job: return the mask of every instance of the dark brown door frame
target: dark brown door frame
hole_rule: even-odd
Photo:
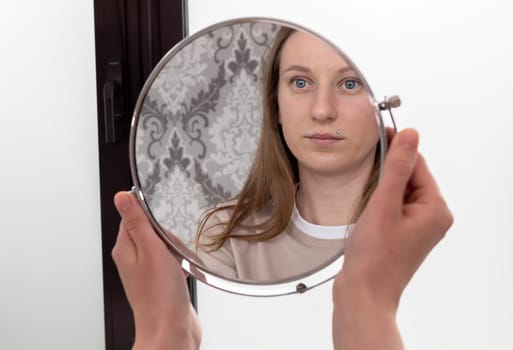
[[[187,0],[94,0],[97,85],[99,148],[103,271],[104,305],[106,350],[124,350],[132,347],[134,336],[133,317],[114,264],[111,257],[111,253],[116,237],[119,225],[119,217],[113,205],[113,196],[117,191],[130,189],[132,185],[129,164],[128,150],[130,121],[138,95],[146,79],[154,67],[168,50],[187,35]],[[196,297],[195,281],[189,279],[189,287],[192,303],[197,306]]]

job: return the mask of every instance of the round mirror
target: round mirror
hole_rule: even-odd
[[[217,288],[239,294],[259,296],[290,294],[304,291],[332,278],[342,267],[344,242],[379,179],[386,143],[380,108],[363,76],[346,54],[321,36],[301,26],[280,20],[264,18],[241,18],[213,25],[185,39],[171,49],[156,67],[145,84],[136,106],[131,130],[130,157],[135,192],[156,231],[182,263],[182,267],[194,277]]]

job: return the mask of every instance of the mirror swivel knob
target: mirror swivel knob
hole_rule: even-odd
[[[401,100],[399,96],[395,95],[394,95],[390,97],[389,98],[385,97],[384,101],[380,102],[378,105],[380,109],[380,110],[384,111],[385,110],[389,110],[392,108],[396,108],[400,106],[401,106]]]

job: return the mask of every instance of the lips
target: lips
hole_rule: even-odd
[[[342,140],[346,138],[341,135],[326,133],[315,133],[313,134],[308,135],[305,137],[309,139],[328,140]]]
[[[345,139],[346,138],[341,135],[339,135],[327,133],[316,133],[305,136],[305,138],[311,141],[315,144],[319,146],[329,146]]]

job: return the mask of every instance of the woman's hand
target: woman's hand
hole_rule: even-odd
[[[136,334],[134,349],[198,349],[201,338],[200,324],[190,302],[184,273],[179,266],[178,262],[155,232],[136,199],[129,192],[118,192],[114,198],[115,204],[122,218],[117,240],[112,252],[113,257],[129,302],[134,314]]]
[[[443,237],[452,224],[453,218],[423,157],[417,152],[418,142],[418,134],[412,129],[405,130],[394,136],[385,161],[383,176],[346,243],[344,268],[335,279],[333,290],[334,307],[333,322],[333,337],[336,349],[398,349],[403,347],[396,324],[395,317],[401,295],[406,286],[428,254]]]

